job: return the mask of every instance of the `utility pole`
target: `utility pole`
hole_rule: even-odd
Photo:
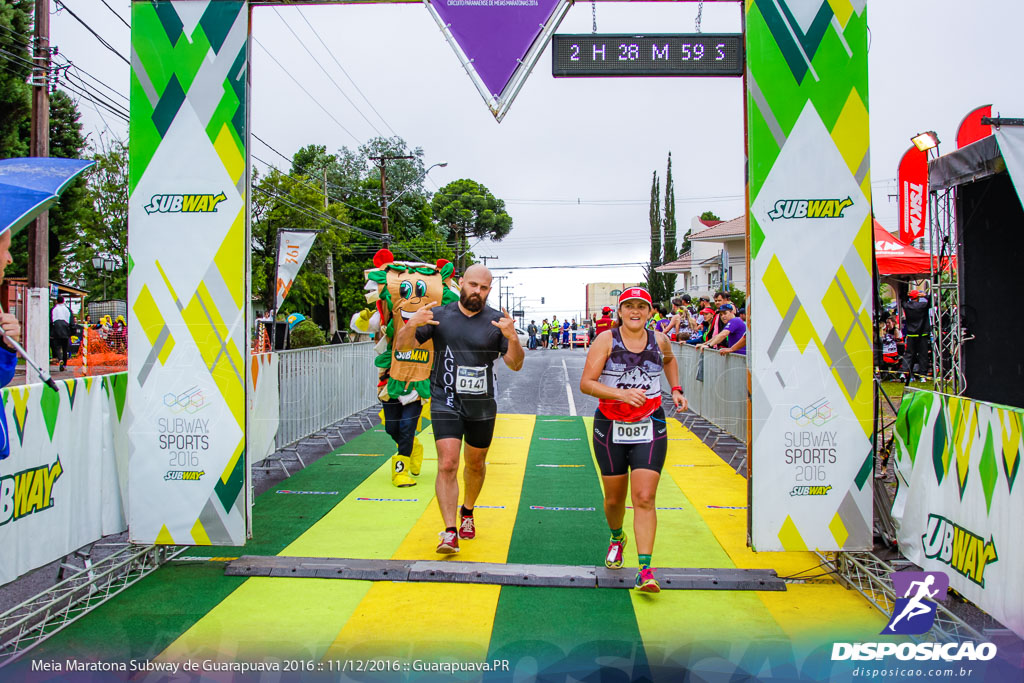
[[[25,345],[30,357],[50,359],[49,338],[49,241],[48,212],[44,212],[29,226],[28,241],[28,297],[25,314]],[[49,96],[50,52],[49,40],[50,18],[50,0],[35,0],[34,13],[34,32],[32,81],[33,90],[31,119],[31,155],[35,157],[49,157]]]
[[[483,261],[483,265],[486,267],[488,259],[489,260],[498,260],[499,257],[495,256],[480,256],[479,258]]]
[[[501,287],[499,294],[499,303],[507,310],[511,310],[511,295],[513,288],[510,284],[510,286]],[[504,296],[504,303],[502,303],[502,296]]]
[[[329,283],[329,300],[328,304],[329,324],[329,339],[333,342],[334,337],[338,330],[335,291],[335,284],[333,268],[333,254],[330,250],[327,257],[327,272]],[[327,168],[325,165],[323,172],[324,196],[324,205],[325,211],[328,207]]]
[[[380,170],[381,194],[382,231],[384,235],[384,242],[386,247],[391,242],[390,238],[388,212],[388,206],[386,190],[386,162],[394,160],[416,158],[410,155],[382,155],[377,157],[369,157],[370,160],[374,161]]]

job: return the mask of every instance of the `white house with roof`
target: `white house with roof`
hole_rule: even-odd
[[[745,216],[741,216],[728,221],[703,220],[695,216],[691,222],[691,230],[689,238],[692,247],[675,261],[655,268],[660,272],[677,274],[675,293],[688,293],[692,296],[708,295],[717,290],[731,286],[742,291],[746,291]]]

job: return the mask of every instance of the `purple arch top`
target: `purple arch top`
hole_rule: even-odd
[[[498,98],[558,4],[558,0],[431,0],[432,6],[445,23],[461,48],[472,63],[475,70],[491,94]]]

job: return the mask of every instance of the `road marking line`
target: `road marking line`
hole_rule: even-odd
[[[569,406],[570,416],[576,416],[577,414],[569,380],[569,376],[565,360],[563,357],[562,361],[563,369],[565,373],[566,388]]]

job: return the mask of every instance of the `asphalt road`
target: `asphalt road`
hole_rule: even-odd
[[[583,349],[527,350],[523,368],[517,372],[510,371],[500,359],[494,364],[498,413],[552,415],[592,416],[599,401],[580,392],[579,385],[587,351]]]

